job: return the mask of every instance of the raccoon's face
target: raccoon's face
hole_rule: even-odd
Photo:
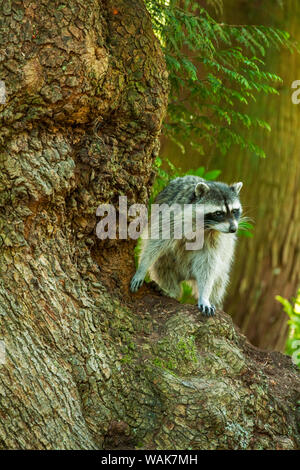
[[[230,185],[230,186],[224,183],[214,182],[201,182],[196,185],[195,192],[197,203],[204,207],[204,224],[205,228],[219,231],[225,233],[235,233],[238,228],[238,224],[242,211],[242,207],[239,198],[239,193],[243,185],[241,182]]]

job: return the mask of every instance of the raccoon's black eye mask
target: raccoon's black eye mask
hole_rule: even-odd
[[[240,213],[241,213],[240,209],[233,209],[231,212],[233,216],[237,219],[240,217]]]
[[[238,209],[234,209],[230,212],[218,211],[211,213],[209,213],[205,214],[204,221],[205,219],[205,223],[214,222],[222,222],[229,218],[233,216],[236,219],[238,219],[240,215],[240,210]]]
[[[217,211],[213,213],[213,216],[218,218],[222,218],[227,215],[226,214],[224,211],[223,211]]]
[[[221,222],[225,220],[227,215],[224,211],[217,211],[213,213],[207,213],[204,218],[205,222],[209,222],[213,221],[217,222]]]

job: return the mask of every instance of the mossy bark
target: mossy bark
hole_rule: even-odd
[[[276,353],[264,353],[251,347],[226,315],[219,313],[214,319],[202,320],[196,309],[156,295],[145,288],[134,298],[128,292],[128,282],[134,268],[131,243],[126,241],[101,244],[95,236],[96,208],[102,202],[116,203],[120,194],[128,195],[129,202],[147,202],[152,178],[152,164],[158,148],[158,137],[166,106],[168,87],[164,60],[142,0],[124,1],[71,0],[66,2],[1,1],[1,76],[7,87],[7,102],[0,106],[1,131],[0,222],[1,255],[0,260],[0,339],[6,346],[6,360],[0,367],[0,449],[72,449],[155,448],[159,449],[274,448],[295,449],[299,444],[299,424],[296,410],[299,393],[299,377],[289,358]]]

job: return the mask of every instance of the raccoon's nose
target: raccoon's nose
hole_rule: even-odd
[[[237,230],[237,224],[235,223],[230,223],[229,229],[229,233],[235,233]]]

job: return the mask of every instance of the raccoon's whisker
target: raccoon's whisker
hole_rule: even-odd
[[[253,222],[254,224],[254,219],[250,217],[246,216],[242,215],[244,216],[241,216],[239,220],[239,224],[243,222]]]
[[[241,218],[246,216],[247,217],[250,212],[250,217],[251,215],[251,211],[248,211],[243,208],[243,212],[241,216]]]

